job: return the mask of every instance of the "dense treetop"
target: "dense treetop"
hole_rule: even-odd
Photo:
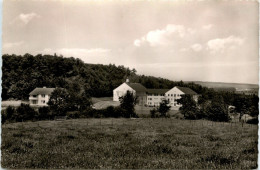
[[[28,99],[28,95],[34,88],[46,86],[47,87],[58,87],[67,88],[72,82],[80,85],[80,89],[83,89],[88,92],[90,96],[98,97],[111,96],[114,89],[126,80],[126,78],[129,78],[131,82],[141,83],[148,88],[167,88],[169,89],[177,85],[190,87],[198,93],[203,93],[207,89],[193,83],[186,84],[181,81],[180,82],[176,82],[161,78],[152,77],[152,76],[137,75],[135,69],[130,69],[120,65],[118,66],[111,64],[107,65],[97,64],[87,64],[79,59],[72,58],[65,58],[61,56],[53,55],[42,55],[40,54],[35,56],[28,54],[22,55],[10,55],[6,54],[2,56],[3,61],[2,72],[3,70],[2,85],[2,99],[5,100],[10,98],[19,99]]]

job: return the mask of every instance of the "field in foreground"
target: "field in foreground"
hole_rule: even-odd
[[[151,168],[204,169],[215,168],[222,169],[226,168],[241,169],[253,169],[257,168],[257,126],[245,124],[242,128],[241,124],[219,123],[202,120],[196,121],[169,119],[147,119],[83,119],[59,121],[46,121],[6,124],[2,125],[2,167],[5,168],[102,168]]]

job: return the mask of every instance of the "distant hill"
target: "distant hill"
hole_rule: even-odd
[[[194,83],[198,84],[204,87],[217,89],[224,88],[233,88],[239,90],[254,89],[258,89],[258,84],[251,84],[235,83],[231,83],[215,82],[206,82],[198,81],[194,81]]]
[[[175,82],[167,79],[150,76],[140,75],[136,74],[136,70],[121,66],[117,66],[113,64],[106,65],[98,64],[91,64],[85,63],[79,59],[72,58],[66,58],[61,56],[51,55],[43,55],[39,54],[35,56],[28,54],[22,55],[10,55],[6,54],[1,57],[3,62],[2,69],[2,100],[13,99],[28,100],[29,94],[34,88],[46,86],[47,87],[60,87],[70,89],[76,89],[79,93],[84,91],[92,97],[108,97],[113,96],[113,89],[117,87],[125,81],[127,77],[131,82],[140,83],[148,88],[162,88],[169,89],[175,86],[184,86],[189,87],[200,94],[207,91],[207,89],[193,83]]]

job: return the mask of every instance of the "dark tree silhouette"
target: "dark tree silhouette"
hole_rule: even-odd
[[[120,102],[120,107],[125,110],[126,115],[124,116],[127,117],[137,117],[136,113],[135,112],[135,106],[137,102],[137,98],[132,92],[128,91],[127,92],[124,96],[122,96],[119,98]]]

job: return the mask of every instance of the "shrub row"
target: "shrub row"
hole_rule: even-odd
[[[35,109],[26,104],[20,104],[22,105],[17,108],[11,107],[12,106],[7,107],[7,109],[1,111],[2,117],[2,123],[11,122],[33,121],[42,120],[51,120],[55,119],[56,116],[61,116],[56,113],[52,111],[51,111],[49,107],[41,107],[37,109]],[[107,118],[111,117],[116,118],[124,117],[125,118],[129,118],[131,114],[129,114],[126,110],[121,108],[122,107],[116,107],[110,106],[105,109],[99,110],[98,110],[90,108],[90,107],[82,111],[71,111],[66,113],[66,117],[70,119],[83,118]]]

